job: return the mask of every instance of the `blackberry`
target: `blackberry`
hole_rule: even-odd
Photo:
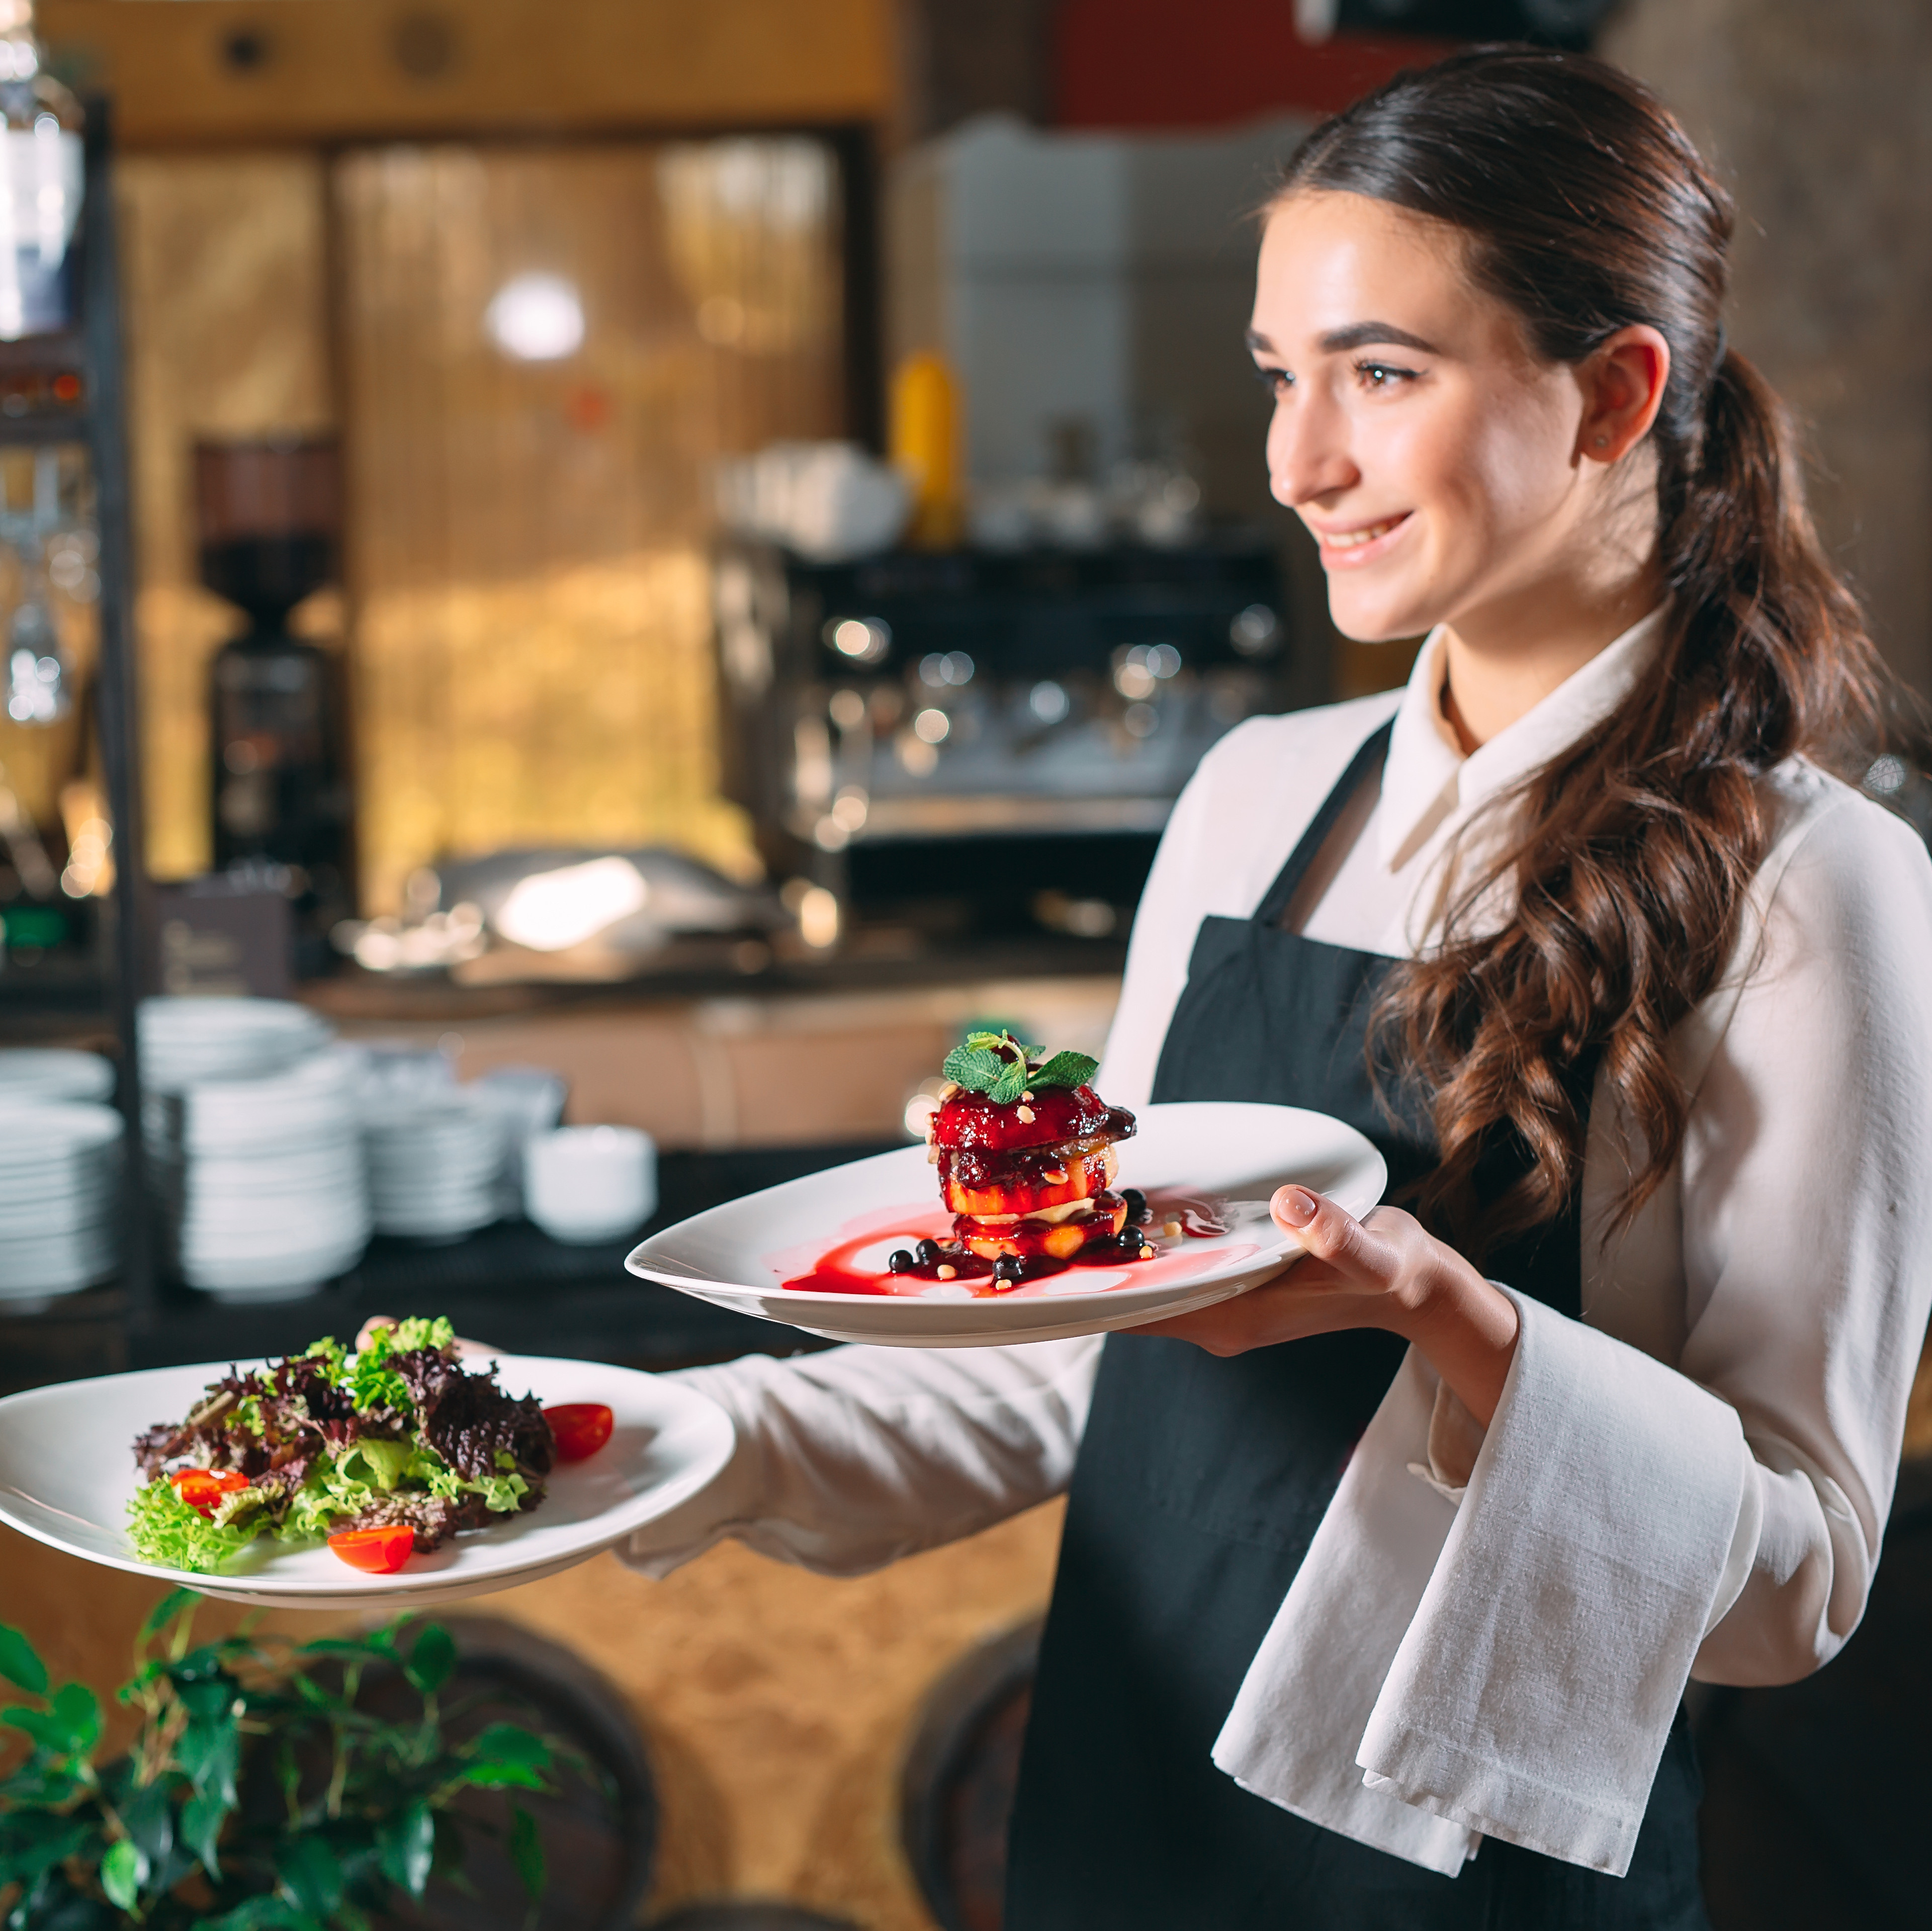
[[[910,1272],[915,1264],[914,1255],[907,1250],[899,1249],[891,1252],[888,1258],[888,1270],[896,1275]]]
[[[930,1238],[924,1238],[918,1242],[914,1251],[917,1261],[922,1265],[933,1265],[941,1258],[939,1243]]]
[[[1149,1218],[1149,1210],[1145,1195],[1141,1189],[1132,1188],[1121,1189],[1121,1197],[1126,1204],[1127,1210],[1126,1219],[1130,1225],[1144,1222]]]
[[[1024,1263],[1020,1257],[1014,1255],[1003,1255],[996,1259],[994,1267],[994,1276],[996,1282],[1008,1285],[1017,1285],[1024,1279]]]

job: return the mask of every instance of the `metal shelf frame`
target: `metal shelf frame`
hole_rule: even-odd
[[[64,333],[0,345],[0,379],[74,373],[81,379],[78,404],[0,413],[0,447],[76,442],[86,448],[91,467],[99,550],[98,649],[94,675],[94,721],[114,839],[115,883],[98,942],[107,952],[99,993],[76,1000],[75,986],[8,991],[4,1006],[10,1019],[98,1015],[119,1042],[117,1104],[126,1122],[122,1271],[112,1294],[130,1341],[151,1332],[158,1315],[154,1232],[145,1171],[136,1016],[148,957],[148,897],[142,834],[128,453],[110,102],[94,96],[86,100],[84,202],[74,247],[78,325]],[[48,1321],[71,1320],[82,1311],[71,1301],[49,1309]]]

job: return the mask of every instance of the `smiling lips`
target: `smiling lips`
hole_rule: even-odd
[[[1372,523],[1346,530],[1316,530],[1324,562],[1340,565],[1352,565],[1366,562],[1379,552],[1385,541],[1406,523],[1411,513],[1406,511]]]

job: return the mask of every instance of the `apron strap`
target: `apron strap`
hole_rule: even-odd
[[[1253,918],[1257,924],[1278,925],[1303,878],[1322,848],[1344,809],[1372,772],[1378,773],[1385,761],[1395,721],[1392,716],[1363,743],[1312,818],[1261,902]]]

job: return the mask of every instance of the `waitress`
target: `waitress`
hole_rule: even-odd
[[[1010,1931],[1308,1927],[1701,1927],[1685,1681],[1787,1682],[1828,1660],[1857,1625],[1879,1550],[1932,1282],[1932,865],[1910,830],[1828,773],[1876,709],[1878,674],[1856,608],[1813,535],[1781,409],[1723,331],[1730,205],[1678,124],[1634,80],[1580,56],[1492,49],[1405,75],[1318,130],[1292,159],[1267,211],[1250,346],[1275,408],[1267,448],[1273,491],[1316,535],[1339,628],[1369,642],[1429,634],[1404,691],[1240,727],[1210,753],[1175,810],[1142,901],[1100,1087],[1111,1101],[1245,1100],[1309,1106],[1349,1120],[1384,1150],[1398,1200],[1361,1221],[1292,1186],[1273,1206],[1310,1255],[1277,1282],[1155,1330],[958,1354],[866,1348],[693,1372],[737,1421],[740,1450],[716,1489],[629,1553],[660,1573],[728,1533],[780,1558],[848,1573],[972,1531],[1071,1488],[1012,1835]]]

